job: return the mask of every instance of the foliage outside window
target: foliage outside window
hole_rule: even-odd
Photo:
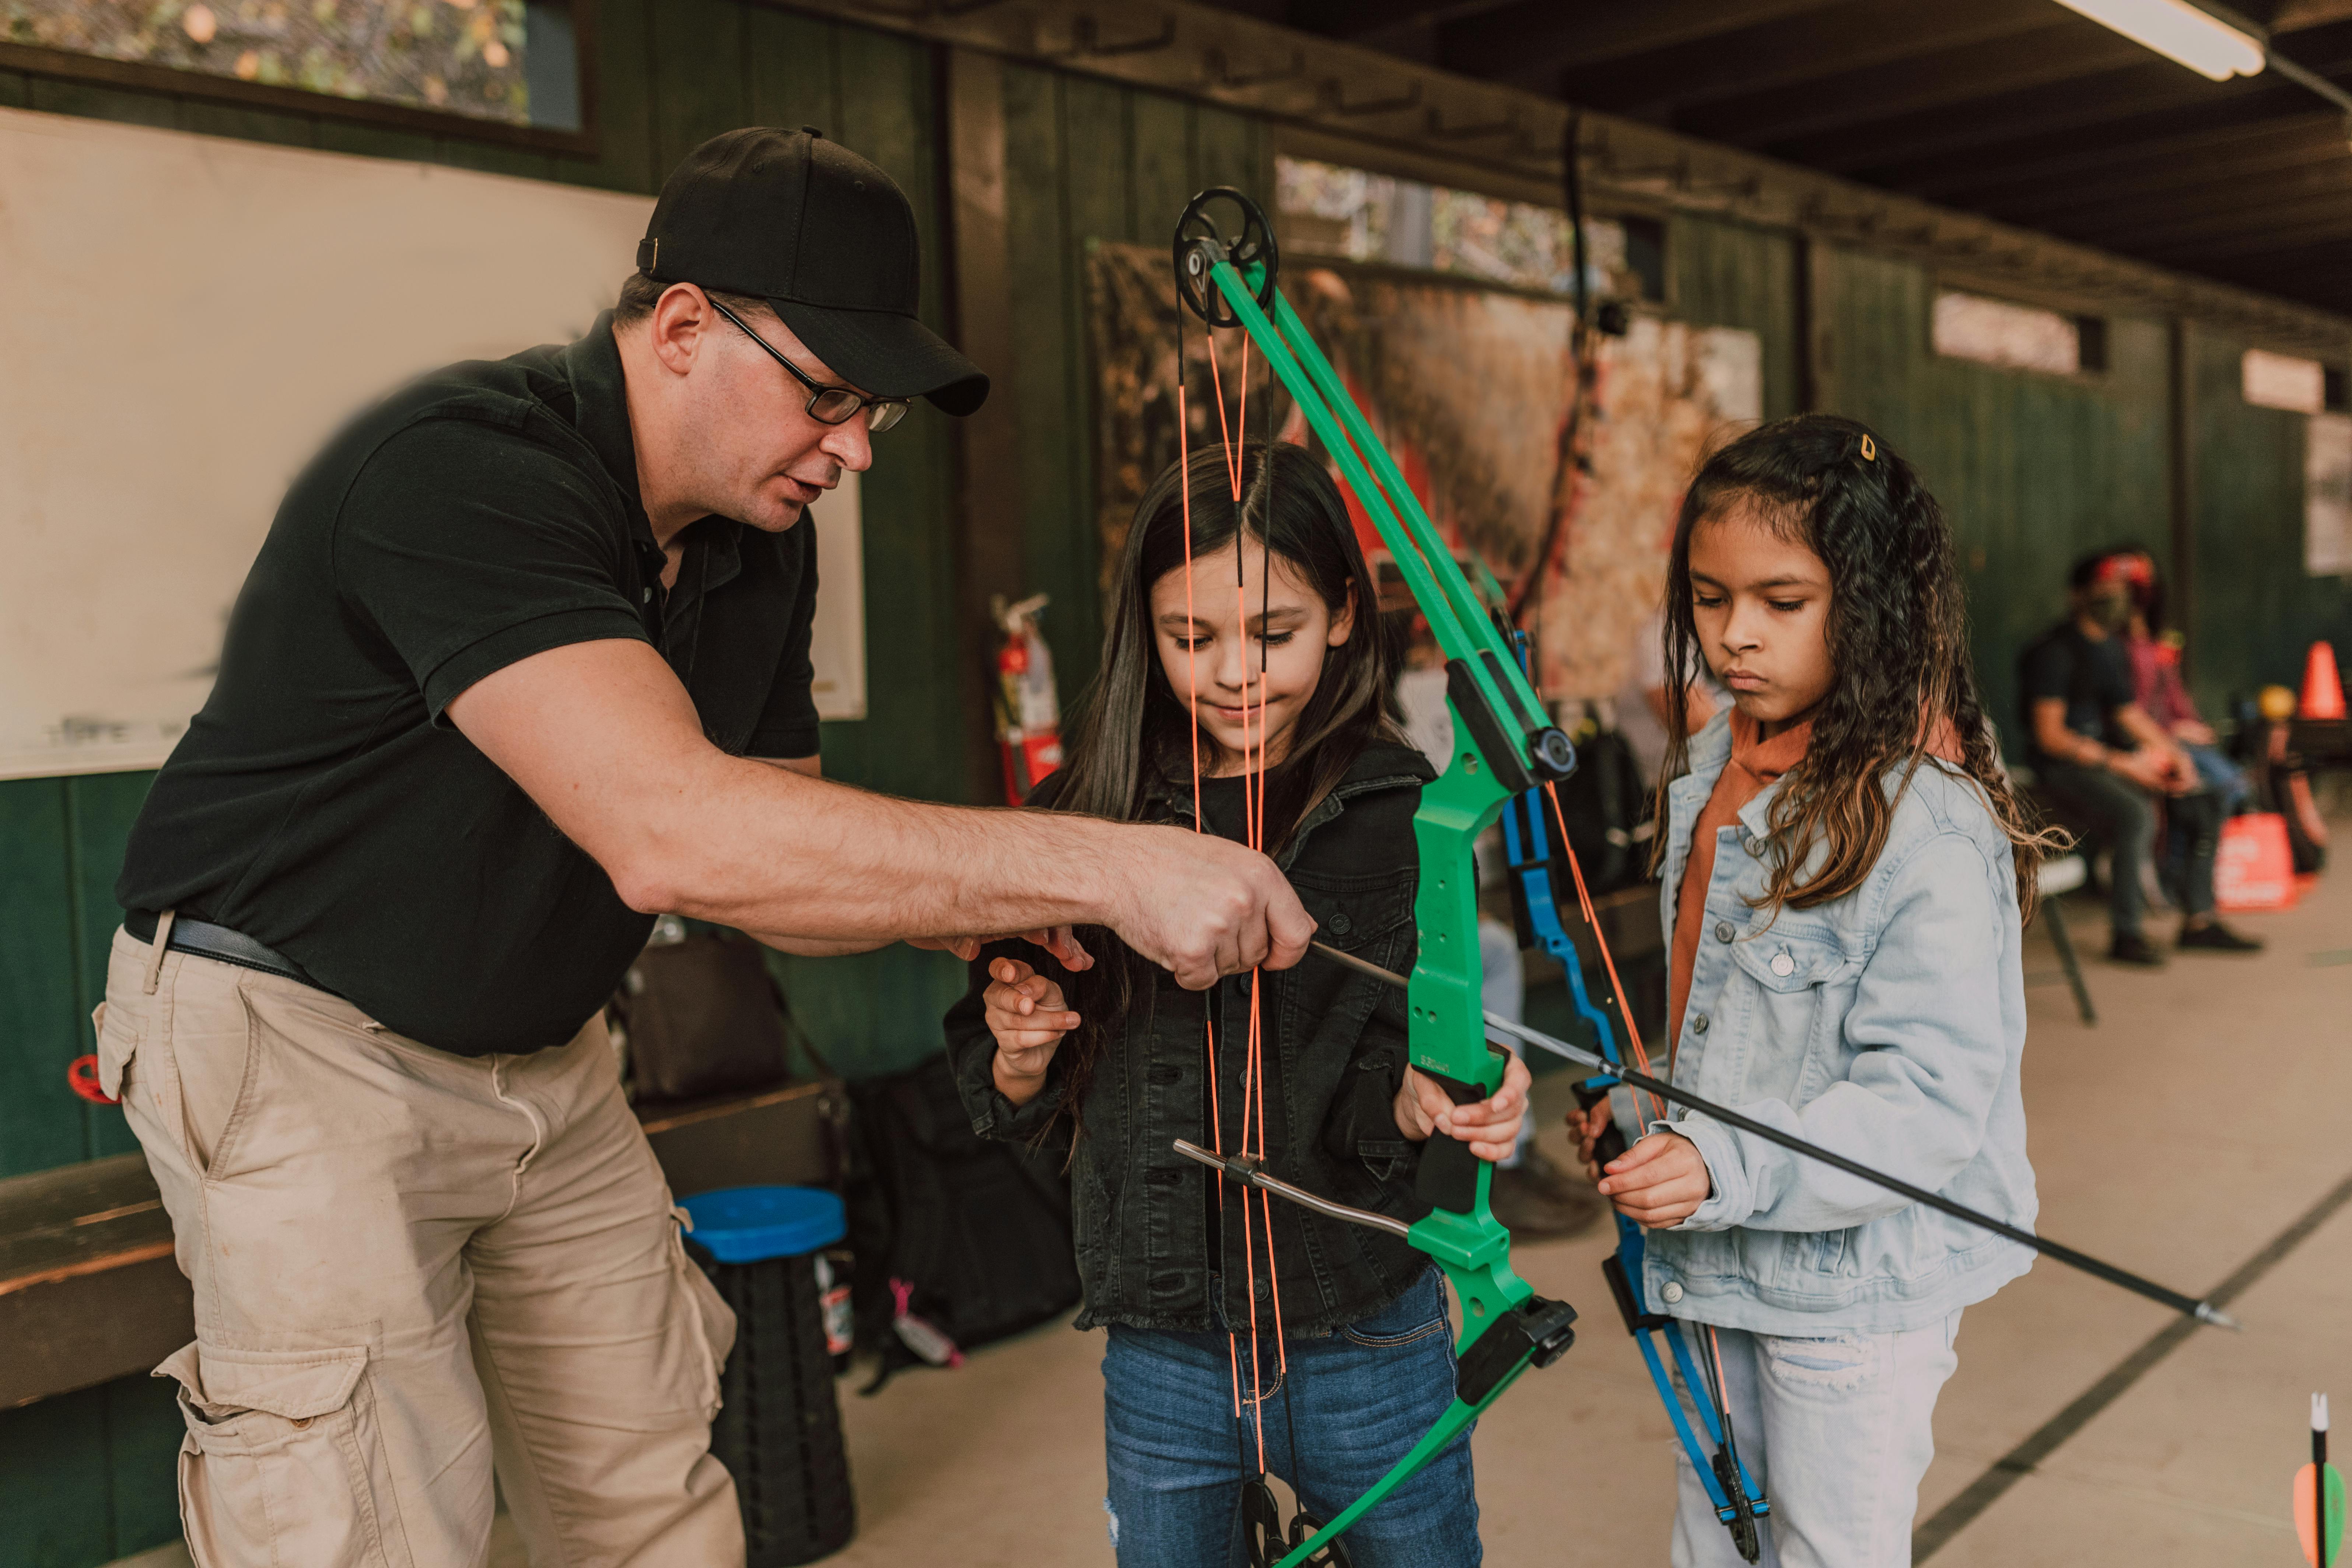
[[[525,0],[0,0],[7,42],[347,99],[396,104],[518,125],[535,123],[525,61],[530,32]]]
[[[1564,211],[1535,204],[1516,202],[1311,160],[1283,157],[1276,159],[1278,224],[1284,245],[1301,251],[1467,275],[1507,285],[1563,294],[1574,291],[1573,231]],[[1587,217],[1588,278],[1591,292],[1601,298],[1656,299],[1664,295],[1660,226],[1649,220]]]

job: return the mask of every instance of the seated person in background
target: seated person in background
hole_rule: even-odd
[[[2181,637],[2178,630],[2157,631],[2163,624],[2164,591],[2152,557],[2145,550],[2119,552],[2115,560],[2131,605],[2130,617],[2123,640],[2129,659],[2137,704],[2188,752],[2203,786],[2218,797],[2222,819],[2246,809],[2252,793],[2242,768],[2219,748],[2217,732],[2202,720],[2186,689],[2180,671]],[[2174,900],[2182,900],[2193,837],[2189,825],[2175,815],[2169,818],[2158,874],[2159,883]]]
[[[2042,789],[2060,807],[2105,838],[2111,850],[2111,960],[2155,967],[2164,960],[2141,930],[2146,900],[2143,879],[2153,851],[2158,801],[2189,835],[2179,947],[2230,952],[2255,952],[2262,944],[2229,930],[2213,916],[2213,864],[2221,817],[2221,801],[2202,784],[2188,752],[2137,702],[2128,655],[2120,637],[2131,619],[2127,585],[2116,557],[2104,552],[2079,561],[2070,575],[2072,617],[2026,647],[2021,658],[2022,704],[2029,726],[2032,764]]]
[[[2243,771],[2220,748],[2218,733],[2203,721],[2187,690],[2180,671],[2181,638],[2179,631],[2164,628],[2164,587],[2150,555],[2137,549],[2114,557],[2131,606],[2123,642],[2131,666],[2136,700],[2143,710],[2187,751],[2203,784],[2221,799],[2225,817],[2243,809],[2252,796]]]

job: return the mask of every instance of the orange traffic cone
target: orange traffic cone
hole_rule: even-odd
[[[2347,705],[2332,644],[2325,639],[2315,640],[2309,651],[2297,716],[2305,720],[2341,721],[2347,718]]]

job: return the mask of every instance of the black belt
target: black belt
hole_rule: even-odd
[[[228,928],[179,915],[173,922],[165,950],[197,955],[276,975],[320,990],[327,990],[292,961],[262,943]],[[155,911],[133,910],[127,911],[123,929],[135,939],[152,944],[160,921]]]

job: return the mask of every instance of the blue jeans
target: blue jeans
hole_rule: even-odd
[[[1112,1326],[1103,1362],[1110,1533],[1119,1568],[1244,1568],[1247,1562],[1238,1503],[1240,1484],[1256,1472],[1255,1424],[1251,1418],[1247,1335],[1242,1341],[1243,1420],[1234,1420],[1229,1342],[1224,1334],[1162,1332]],[[1453,1403],[1455,1366],[1443,1276],[1433,1267],[1392,1305],[1329,1336],[1288,1340],[1288,1395],[1280,1388],[1270,1342],[1261,1348],[1266,1468],[1295,1484],[1307,1510],[1327,1521],[1366,1490],[1417,1442]],[[1482,1561],[1468,1432],[1355,1524],[1344,1538],[1356,1568],[1474,1568]],[[1292,1478],[1291,1415],[1297,1417],[1297,1477]]]

